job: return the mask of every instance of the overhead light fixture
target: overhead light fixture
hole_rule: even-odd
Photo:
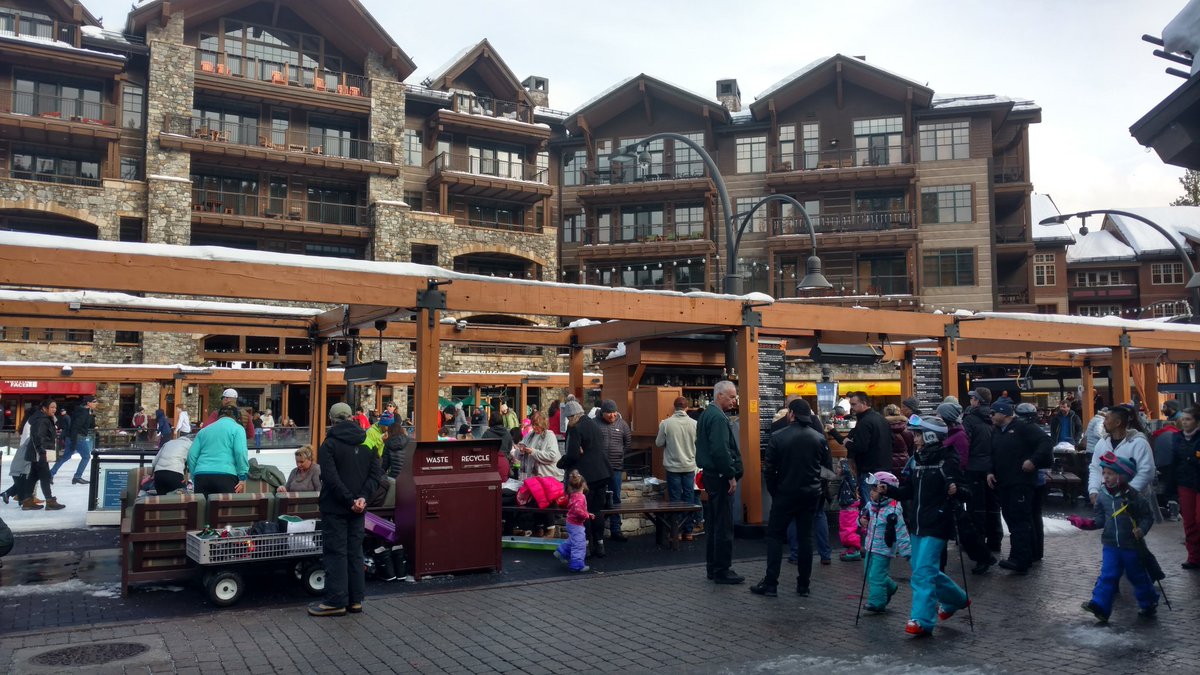
[[[809,353],[809,357],[813,362],[822,363],[852,365],[868,365],[880,363],[883,357],[883,352],[871,344],[857,345],[825,344],[819,343],[812,347]]]
[[[804,277],[797,285],[797,290],[807,290],[828,289],[832,288],[832,284],[825,278],[822,272],[822,264],[820,258],[815,255],[811,255],[806,262],[806,273]]]

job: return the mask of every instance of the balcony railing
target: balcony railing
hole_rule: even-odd
[[[706,229],[703,221],[668,224],[626,226],[617,225],[606,227],[590,227],[584,230],[582,243],[586,245],[598,245],[657,242],[689,241],[704,239]]]
[[[792,153],[777,154],[773,157],[772,172],[786,172],[843,168],[868,167],[908,164],[912,164],[912,153],[910,147],[905,144],[895,146],[882,146],[863,149],[838,149],[822,151],[799,151]]]
[[[995,228],[995,242],[1002,244],[1026,243],[1026,232],[1027,228],[1022,224],[997,224]]]
[[[430,160],[429,164],[436,172],[452,171],[499,178],[544,183],[548,183],[548,172],[524,161],[509,160],[454,153],[441,153]]]
[[[114,126],[116,121],[115,108],[112,104],[96,101],[88,101],[76,98],[4,89],[0,89],[0,112],[104,126]]]
[[[265,123],[238,123],[178,115],[168,115],[164,117],[163,132],[210,141],[257,147],[285,152],[378,162],[393,162],[394,152],[391,145],[350,138],[329,136],[319,132],[300,129],[277,130]]]
[[[876,211],[847,214],[824,214],[811,216],[814,229],[818,234],[827,233],[864,232],[909,229],[914,228],[914,212],[906,210],[900,211]],[[803,235],[810,234],[802,217],[771,218],[771,231],[773,236],[798,234]]]
[[[1135,300],[1138,296],[1138,284],[1090,285],[1090,286],[1076,284],[1068,287],[1068,300]]]
[[[798,297],[812,298],[835,297],[851,297],[869,295],[910,295],[912,286],[908,275],[873,275],[869,278],[860,279],[850,275],[831,275],[826,277],[833,286],[829,290],[805,291],[798,294],[796,290],[796,278],[776,279],[777,297]]]
[[[455,112],[491,117],[531,123],[532,119],[533,108],[524,102],[518,102],[508,101],[484,95],[460,93],[453,93],[453,108]]]
[[[993,168],[993,183],[1000,184],[1025,182],[1025,172],[1023,163],[1015,158],[1001,158],[994,163]]]
[[[335,225],[368,226],[368,208],[363,206],[321,201],[265,197],[260,195],[204,189],[193,189],[193,211],[197,213],[210,213],[298,221],[304,221]]]
[[[626,184],[653,181],[701,178],[706,177],[705,164],[698,159],[690,162],[627,164],[614,164],[604,168],[592,169],[582,172],[583,184],[594,185]]]
[[[198,49],[196,57],[196,67],[198,72],[246,78],[286,86],[302,87],[314,91],[347,96],[365,97],[370,95],[369,79],[365,76],[319,68],[298,66],[293,64]]]
[[[997,291],[998,302],[1001,306],[1020,305],[1029,304],[1029,289],[1022,286],[998,286]]]
[[[64,175],[13,168],[8,171],[8,176],[13,179],[24,180],[31,180],[48,183],[89,187],[101,187],[102,183],[99,178],[70,175]]]
[[[30,22],[26,20],[16,20],[9,25],[0,28],[0,36],[13,37],[32,37],[44,40],[56,40],[74,46],[78,44],[80,26],[62,22],[56,20],[49,23],[42,21]]]

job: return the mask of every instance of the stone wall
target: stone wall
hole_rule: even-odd
[[[191,241],[191,213],[190,152],[163,148],[157,140],[167,114],[188,117],[192,114],[195,64],[195,48],[183,44],[183,13],[174,13],[165,26],[151,24],[147,29],[147,43],[151,45],[148,79],[146,135],[147,215],[147,242],[186,245]]]
[[[143,333],[143,362],[148,364],[165,365],[179,364],[200,365],[199,354],[200,336],[191,334]],[[148,383],[142,385],[140,403],[151,415],[159,406],[159,384]],[[199,402],[198,387],[191,396],[186,395],[186,388],[181,388],[175,392],[176,403],[186,405],[192,420],[196,419]],[[182,385],[186,384],[186,380],[177,380]]]
[[[102,187],[92,187],[52,184],[39,181],[11,180],[0,180],[0,203],[5,209],[37,211],[66,217],[89,223],[97,227],[97,239],[112,241],[119,239],[120,218],[124,216],[143,217],[146,211],[145,184],[118,180],[105,180]]]

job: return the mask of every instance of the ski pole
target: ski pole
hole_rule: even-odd
[[[957,518],[959,510],[962,505],[959,503],[954,510],[953,519],[956,543],[960,560],[960,571],[962,576],[964,593],[967,599],[966,607],[968,614],[968,620],[972,632],[974,635],[974,626],[969,591],[963,558],[963,546],[959,532]]]
[[[870,509],[868,505],[867,509],[868,517],[868,538],[866,551],[866,555],[864,559],[863,576],[856,612],[855,627],[857,627],[860,619],[865,592],[870,566],[871,544],[873,540],[874,528],[871,524],[870,517]]]

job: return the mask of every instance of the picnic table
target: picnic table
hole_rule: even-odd
[[[691,502],[666,500],[657,498],[630,498],[601,510],[597,517],[617,515],[641,516],[652,522],[655,527],[656,544],[669,545],[672,550],[677,550],[682,527],[688,515],[699,513],[703,507]],[[566,509],[554,507],[541,509],[532,504],[524,506],[502,506],[503,513],[544,513],[560,516],[566,516]]]

